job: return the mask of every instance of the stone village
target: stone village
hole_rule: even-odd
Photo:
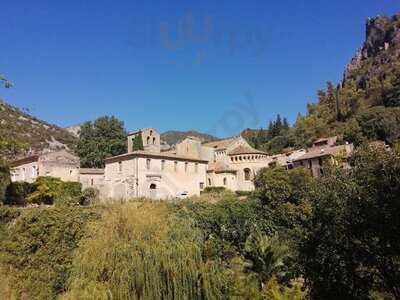
[[[346,160],[337,160],[338,156],[346,158],[350,155],[353,149],[353,144],[337,145],[337,137],[320,138],[314,142],[311,148],[296,150],[286,153],[271,156],[250,146],[245,139],[240,136],[221,140],[203,143],[195,137],[187,137],[176,145],[174,149],[165,151],[161,149],[160,134],[152,128],[145,128],[128,134],[127,138],[128,150],[126,154],[116,156],[105,159],[105,169],[94,169],[80,168],[80,159],[66,150],[32,155],[13,161],[11,176],[13,182],[18,181],[34,182],[38,176],[48,176],[57,177],[64,181],[80,182],[83,188],[92,187],[98,189],[101,200],[114,199],[125,199],[141,197],[156,199],[171,199],[199,195],[207,187],[224,187],[233,191],[254,191],[253,178],[261,168],[279,166],[289,169],[301,166],[308,168],[315,178],[321,175],[323,162],[329,160],[333,163],[340,163],[347,167]],[[144,150],[134,150],[134,141],[140,135]]]

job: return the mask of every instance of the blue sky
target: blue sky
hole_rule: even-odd
[[[278,112],[293,122],[299,112],[305,113],[306,103],[315,100],[317,90],[325,86],[327,80],[341,80],[344,68],[364,39],[366,17],[378,15],[392,15],[400,10],[400,0],[369,0],[323,1],[319,0],[245,1],[206,0],[200,1],[135,1],[131,0],[109,1],[102,0],[90,1],[81,0],[59,1],[24,1],[14,0],[3,4],[0,11],[0,31],[1,43],[0,72],[15,83],[14,89],[0,89],[0,96],[12,104],[29,110],[38,117],[61,126],[72,125],[104,115],[114,115],[123,120],[128,130],[151,126],[161,131],[194,129],[222,136],[233,135],[248,127],[257,128],[264,127]]]

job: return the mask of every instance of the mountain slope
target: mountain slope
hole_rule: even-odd
[[[191,131],[168,131],[161,134],[161,139],[165,142],[171,146],[176,144],[184,139],[189,136],[197,137],[198,138],[203,142],[217,140],[217,138],[211,135],[202,133],[199,132],[194,130],[189,130]]]
[[[37,152],[47,149],[73,148],[76,138],[71,134],[65,130],[55,125],[50,124],[26,113],[17,108],[12,106],[1,100],[0,101],[0,156],[9,159],[25,154],[29,150]]]
[[[332,135],[337,135],[342,142],[352,142],[357,145],[369,141],[380,140],[392,145],[400,144],[400,13],[391,17],[381,16],[367,19],[365,41],[351,61],[345,68],[343,80],[337,84],[328,80],[326,88],[318,91],[318,98],[316,102],[307,104],[307,112],[305,116],[299,115],[293,127],[286,129],[278,119],[273,124],[276,130],[247,130],[243,132],[243,136],[256,147],[270,153],[277,153],[286,148],[309,146],[315,139]]]

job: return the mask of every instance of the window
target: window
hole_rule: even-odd
[[[188,170],[188,162],[185,162],[185,172],[189,171]]]
[[[94,184],[94,181],[92,177],[91,179],[91,186],[95,185]]]
[[[32,169],[32,177],[36,177],[37,173],[36,168],[36,166],[33,166]]]
[[[157,144],[156,143],[156,139],[157,138],[153,137],[153,145]]]
[[[178,167],[178,163],[176,160],[174,163],[174,171],[177,172]]]
[[[151,144],[150,143],[150,137],[148,135],[147,140],[147,145]]]
[[[251,179],[251,170],[247,168],[245,169],[244,170],[244,180],[246,181],[250,181]]]
[[[119,172],[122,172],[122,163],[120,160],[118,163]]]
[[[212,182],[210,178],[208,180],[208,185],[211,186],[212,184]]]
[[[151,159],[146,159],[146,169],[149,170],[151,166]]]
[[[204,188],[204,182],[200,182],[200,189],[203,190]]]
[[[319,166],[322,166],[323,164],[323,162],[321,156],[318,160]]]
[[[198,173],[198,163],[195,163],[195,173]]]
[[[73,171],[71,170],[70,170],[69,173],[71,176]]]
[[[152,136],[153,132],[154,131],[150,130],[150,136]]]
[[[227,178],[223,178],[223,185],[225,185],[226,187],[227,183]]]
[[[310,159],[308,162],[308,168],[311,169],[312,165],[312,163]]]
[[[164,170],[165,168],[165,160],[162,160],[161,163],[161,170]]]

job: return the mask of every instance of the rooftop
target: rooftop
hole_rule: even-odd
[[[189,161],[204,163],[208,163],[208,161],[192,157],[187,156],[179,155],[169,152],[155,152],[139,150],[140,151],[136,151],[112,157],[105,159],[105,163],[111,163],[117,161],[124,160],[136,157],[162,158],[170,159],[174,160]]]
[[[346,155],[350,154],[346,151],[348,149],[345,147],[349,145],[339,145],[337,146],[333,146],[324,148],[320,148],[316,149],[311,148],[310,151],[303,155],[295,159],[294,160],[294,161],[298,161],[315,158],[327,156],[334,156],[339,154],[343,151]]]
[[[232,155],[249,154],[259,154],[268,155],[264,152],[260,151],[248,146],[243,145],[239,145],[234,149],[227,154]]]

